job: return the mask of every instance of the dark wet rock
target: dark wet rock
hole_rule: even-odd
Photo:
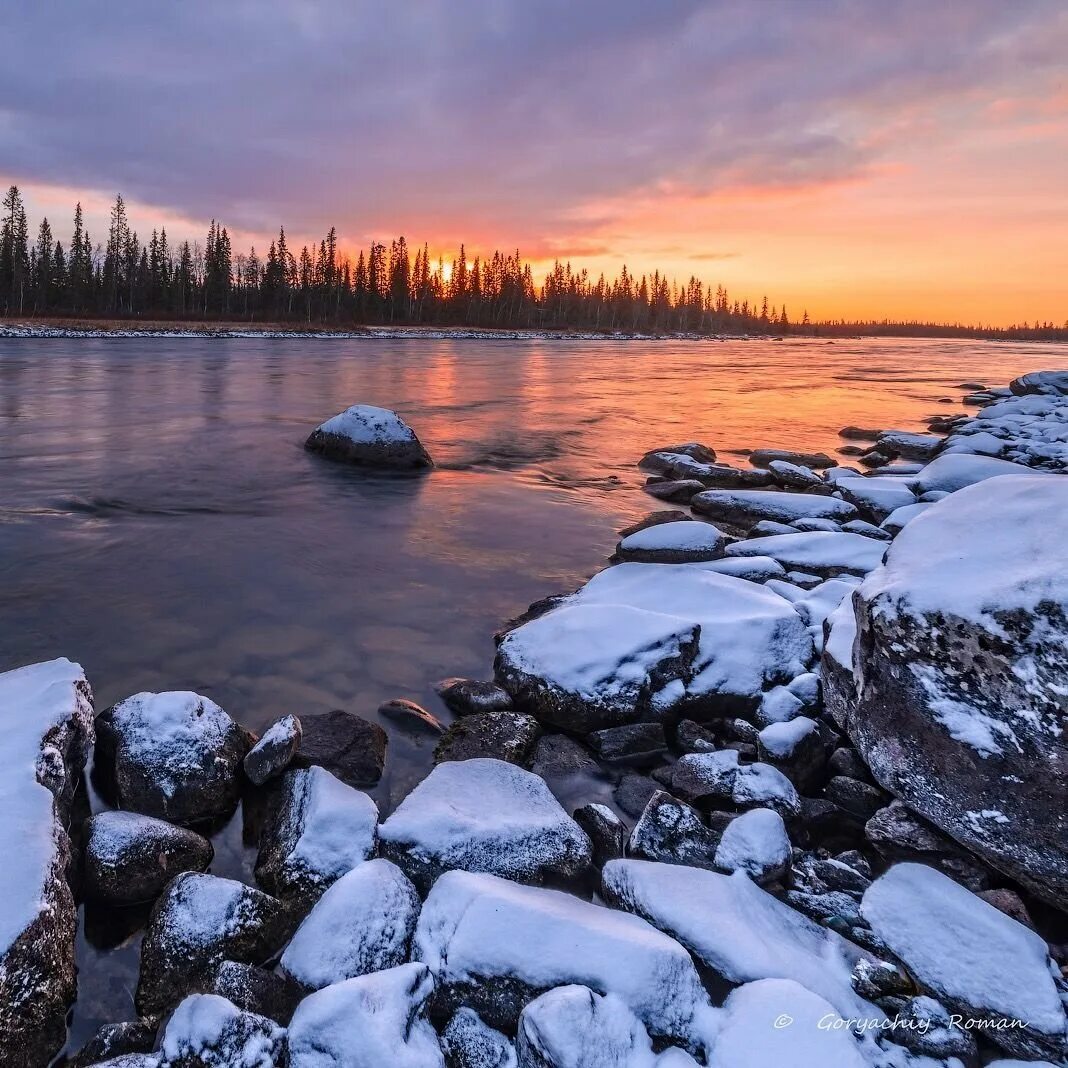
[[[149,1054],[154,1049],[158,1026],[154,1020],[135,1020],[103,1025],[81,1049],[73,1062],[72,1068],[87,1068],[127,1054]]]
[[[852,976],[852,984],[858,994],[868,1000],[875,1001],[889,997],[899,997],[906,998],[915,993],[915,986],[908,975],[894,963],[863,958],[855,964]]]
[[[471,714],[457,720],[448,727],[435,749],[434,756],[435,763],[464,760],[480,757],[494,758],[521,765],[527,764],[541,732],[538,722],[530,715],[513,711]]]
[[[460,1008],[454,1014],[441,1034],[441,1044],[447,1068],[516,1068],[517,1063],[515,1050],[512,1043],[504,1034],[490,1027],[472,1009]]]
[[[568,735],[556,733],[542,735],[535,746],[531,766],[532,771],[544,778],[584,773],[596,773],[599,769],[599,765],[587,749]]]
[[[824,453],[808,453],[788,450],[770,449],[758,449],[751,453],[749,457],[750,462],[756,467],[768,467],[774,460],[816,469],[833,467],[835,464],[833,459]]]
[[[706,487],[704,482],[693,479],[675,479],[658,481],[650,480],[643,487],[648,494],[658,499],[672,503],[688,503],[698,493],[702,492]]]
[[[222,960],[259,964],[271,958],[281,947],[289,933],[290,918],[284,905],[276,899],[235,881],[204,874],[185,873],[176,877],[168,886],[152,911],[142,946],[140,973],[135,1002],[140,1015],[163,1012],[208,978]]]
[[[848,747],[841,747],[834,750],[828,762],[828,770],[831,775],[848,777],[866,782],[870,781],[870,775],[867,768],[855,750]]]
[[[193,994],[181,1002],[167,1022],[160,1041],[163,1068],[234,1068],[254,1065],[258,1068],[284,1068],[287,1062],[284,1031],[274,1020],[241,1010],[224,998],[210,994]]]
[[[137,693],[98,715],[96,725],[98,740],[94,758],[99,771],[114,788],[119,807],[177,823],[190,823],[226,815],[234,809],[240,794],[240,768],[251,743],[248,734],[214,701],[192,692]]]
[[[870,449],[858,457],[858,462],[867,467],[872,468],[877,468],[887,466],[895,458],[890,453],[875,449]]]
[[[842,808],[866,821],[883,808],[889,799],[885,792],[867,782],[844,776],[834,776],[829,781],[825,789],[825,796]]]
[[[252,783],[259,785],[280,774],[289,766],[300,746],[302,737],[302,728],[300,720],[296,716],[288,715],[279,719],[267,729],[259,740],[246,755],[243,762],[245,773]]]
[[[1017,892],[1008,888],[999,888],[977,892],[977,896],[1017,922],[1031,929],[1035,929],[1035,925],[1026,904]]]
[[[721,838],[704,823],[697,811],[665,791],[657,791],[650,799],[629,837],[626,850],[628,856],[642,859],[711,869],[715,867],[716,851]]]
[[[287,1025],[297,1005],[307,992],[303,987],[283,974],[253,965],[226,960],[218,964],[202,992],[215,994],[225,998],[241,1010],[269,1018],[283,1026]]]
[[[649,764],[658,760],[660,756],[667,752],[667,744],[663,725],[659,723],[638,723],[609,728],[593,732],[588,737],[589,743],[602,761],[611,765],[627,765],[636,766]]]
[[[331,884],[356,865],[374,855],[377,842],[378,809],[368,795],[349,786],[319,766],[305,769],[292,769],[283,776],[261,834],[255,873],[259,883],[276,896],[297,899],[308,906]]]
[[[149,901],[157,897],[169,881],[181,872],[206,870],[214,854],[211,842],[197,833],[154,818],[126,811],[105,811],[92,817],[86,824],[83,884],[83,892],[86,898],[115,905],[126,905]]]
[[[624,538],[643,530],[666,523],[694,521],[694,517],[689,512],[678,509],[665,509],[649,513],[641,519],[618,532],[619,538]]]
[[[537,882],[575,878],[587,871],[593,849],[585,833],[566,813],[541,778],[510,763],[495,759],[477,758],[438,764],[380,827],[381,853],[395,862],[424,893],[443,872],[453,869],[487,872],[518,881]]]
[[[815,798],[803,797],[801,801],[801,810],[799,822],[810,845],[820,845],[833,852],[855,848],[864,843],[864,821],[826,798]]]
[[[393,723],[403,730],[419,733],[439,735],[445,731],[444,725],[431,713],[414,702],[404,699],[393,699],[380,705],[378,709],[379,715]]]
[[[446,706],[455,715],[462,716],[475,713],[498,712],[510,711],[513,707],[511,697],[506,690],[495,683],[461,678],[447,678],[436,685],[435,690]]]
[[[936,868],[976,893],[989,887],[990,878],[987,867],[956,843],[914,813],[900,801],[894,801],[870,818],[865,825],[865,835],[875,849],[888,861],[921,861]]]
[[[628,835],[627,827],[619,817],[607,806],[595,802],[578,807],[573,813],[573,819],[583,829],[590,839],[593,847],[593,862],[596,868],[602,867],[606,862],[623,856]]]
[[[388,469],[417,470],[431,467],[433,462],[413,430],[393,411],[369,405],[355,405],[317,427],[305,442],[305,447],[330,459],[362,466]]]
[[[735,489],[758,489],[773,485],[773,479],[769,471],[733,467],[721,464],[717,464],[703,472],[700,478],[703,488],[728,490]]]
[[[971,381],[959,383],[956,388],[960,390],[971,392],[978,391],[984,391],[988,388],[982,383]],[[1012,387],[1010,382],[1010,384],[1010,390]]]
[[[618,806],[628,815],[635,818],[640,816],[651,797],[661,789],[660,784],[655,780],[645,775],[637,773],[624,774],[613,791],[613,798]]]
[[[64,658],[0,673],[0,727],[3,731],[4,764],[0,784],[0,841],[6,874],[0,882],[0,1062],[7,1068],[34,1068],[48,1063],[65,1039],[67,1010],[75,995],[75,945],[77,914],[66,876],[71,862],[71,844],[66,829],[74,796],[93,736],[92,694],[81,667]]]
[[[875,441],[882,434],[882,430],[863,428],[851,425],[840,429],[839,436],[847,439]]]
[[[327,713],[302,717],[302,740],[294,764],[299,767],[320,766],[351,786],[359,788],[375,786],[381,778],[388,741],[386,733],[380,726],[343,710],[335,710]]]
[[[1051,533],[1068,523],[1068,480],[1048,475],[1007,475],[958,490],[926,511],[921,522],[909,523],[890,547],[887,562],[854,595],[859,634],[853,650],[854,673],[861,682],[856,708],[847,711],[847,730],[877,782],[991,866],[1057,907],[1068,908],[1068,709],[1063,690],[1068,667],[1068,600],[1062,539]]]
[[[707,726],[699,724],[692,720],[684,719],[677,725],[675,733],[675,743],[678,749],[684,753],[691,752],[714,752],[718,747],[715,734]],[[752,733],[754,740],[757,734],[756,728],[752,728]]]
[[[869,448],[853,445],[840,446],[836,451],[840,455],[850,457],[858,457],[864,455]]]
[[[941,449],[944,443],[943,438],[929,434],[921,434],[892,430],[879,435],[875,447],[880,451],[906,459],[926,462],[934,457]]]

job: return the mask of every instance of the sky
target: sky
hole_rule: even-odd
[[[462,240],[470,253],[516,248],[543,266],[558,257],[612,276],[624,262],[633,274],[658,268],[683,282],[693,274],[742,298],[768,297],[797,317],[915,318],[992,323],[1068,319],[1068,6],[1061,0],[398,0],[188,0],[176,5],[127,0],[11,2],[0,32],[0,180],[22,186],[34,225],[43,212],[65,241],[74,200],[83,200],[95,238],[105,237],[108,202],[120,191],[142,236],[162,224],[172,236],[201,236],[212,217],[226,224],[239,244],[263,248],[281,223],[297,245],[336,225],[345,249],[401,234],[449,258]]]

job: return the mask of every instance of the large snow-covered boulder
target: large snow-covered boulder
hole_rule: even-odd
[[[703,965],[727,982],[739,984],[767,978],[791,979],[830,1002],[843,1017],[883,1018],[879,1010],[856,995],[851,984],[852,967],[866,955],[857,946],[806,918],[760,888],[741,872],[730,876],[695,868],[628,859],[608,862],[603,869],[602,894],[611,905],[639,915],[686,946]]]
[[[438,764],[380,827],[382,853],[400,866],[424,893],[441,873],[453,869],[490,873],[525,882],[572,878],[584,872],[591,862],[592,848],[589,838],[559,804],[542,778],[512,764],[490,757]]]
[[[259,891],[235,881],[205,874],[185,873],[174,878],[154,907],[143,939],[136,1002],[139,1013],[146,1016],[163,1011],[209,978],[214,967],[224,960],[258,964],[270,959],[281,947],[289,928],[289,918],[282,903]]]
[[[118,905],[125,905],[153,900],[174,876],[184,871],[204,871],[213,858],[213,848],[208,840],[190,829],[176,826],[155,818],[119,810],[98,813],[88,820],[85,829],[83,892],[88,899]]]
[[[65,1013],[75,994],[75,935],[77,914],[66,876],[71,846],[65,829],[70,803],[93,738],[92,695],[81,666],[63,658],[0,673],[0,729],[4,733],[0,755],[0,969],[0,1063],[17,1068],[46,1064],[65,1038]]]
[[[1064,682],[1068,669],[1068,582],[1062,534],[1068,526],[1068,479],[1047,475],[998,478],[965,488],[940,501],[907,526],[890,548],[885,566],[870,576],[854,596],[859,632],[852,652],[858,702],[845,710],[845,726],[879,783],[985,860],[1062,908],[1068,906],[1068,703]]]
[[[622,999],[613,994],[601,995],[584,986],[568,985],[549,991],[527,1005],[520,1017],[517,1032],[517,1049],[521,1068],[679,1068],[685,1065],[697,1066],[691,1056],[676,1048],[662,1057],[654,1053],[652,1042],[645,1027]]]
[[[411,963],[328,986],[307,997],[296,1009],[288,1030],[289,1068],[411,1068],[444,1068],[444,1060],[436,1033],[426,1018],[427,1003],[434,989],[434,979],[424,963]]]
[[[475,1009],[489,1025],[506,1030],[514,1028],[524,1004],[556,986],[577,984],[618,996],[655,1036],[695,1049],[706,1048],[714,1023],[714,1013],[688,951],[641,918],[593,904],[562,892],[516,884],[490,875],[450,872],[438,879],[422,908],[412,954],[428,964],[438,981],[436,1010],[447,1013],[463,1005]]]
[[[709,490],[696,495],[690,503],[694,511],[733,526],[745,528],[763,520],[790,523],[796,520],[811,518],[845,521],[857,517],[856,508],[848,502],[827,495],[760,490]]]
[[[369,405],[355,405],[318,426],[307,439],[304,447],[332,459],[362,466],[407,470],[423,469],[432,466],[431,458],[412,429],[392,410]]]
[[[689,521],[680,521],[660,524],[644,528],[622,539],[616,547],[617,559],[628,561],[660,563],[682,563],[712,560],[722,556],[727,540],[726,536],[712,524]]]
[[[946,876],[924,865],[906,863],[894,866],[865,891],[861,909],[875,933],[903,963],[922,988],[967,1019],[986,1022],[975,1029],[1011,1053],[1027,1057],[1062,1057],[1067,1053],[1065,1008],[1053,979],[1047,946],[1040,936]]]
[[[498,649],[496,675],[521,707],[554,726],[581,733],[676,712],[708,713],[754,706],[765,689],[803,673],[815,650],[803,621],[783,597],[750,581],[716,573],[700,563],[674,565],[623,563],[598,574],[560,606],[508,633]]]
[[[375,859],[358,865],[329,887],[297,930],[282,956],[280,965],[283,972],[309,989],[317,989],[361,975],[394,967],[406,961],[420,906],[419,898],[413,885],[395,864],[383,859]]]
[[[255,872],[257,880],[272,894],[311,900],[342,875],[373,855],[377,845],[378,808],[369,796],[339,780],[323,767],[289,770],[283,778],[271,813],[262,830]]]
[[[125,699],[99,715],[96,722],[98,740],[94,756],[96,769],[114,790],[119,807],[178,823],[188,823],[224,815],[233,809],[239,796],[241,764],[251,742],[248,736],[228,714],[212,700],[192,692],[176,691],[159,693],[142,692]]]
[[[168,1021],[160,1042],[161,1068],[285,1068],[285,1031],[273,1021],[265,1017],[241,1010],[224,998],[213,994],[194,994],[180,1003]]]

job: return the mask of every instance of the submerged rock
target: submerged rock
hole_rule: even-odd
[[[424,893],[444,871],[455,869],[493,873],[512,879],[531,882],[577,877],[589,867],[592,851],[589,839],[563,809],[540,777],[501,760],[479,758],[441,763],[408,796],[381,826],[381,852],[399,865]]]
[[[387,719],[402,729],[411,732],[435,735],[441,735],[446,727],[431,713],[414,702],[406,699],[397,698],[383,703],[378,708],[379,715]]]
[[[214,852],[209,840],[192,831],[151,817],[123,811],[105,811],[94,816],[87,822],[83,884],[83,892],[88,899],[116,905],[125,905],[154,900],[173,877],[184,871],[203,871],[211,862]]]
[[[853,649],[853,672],[859,682],[857,705],[845,708],[846,729],[879,783],[984,860],[1060,907],[1068,907],[1068,711],[1062,683],[1068,670],[1068,589],[1061,532],[1068,524],[1068,481],[1049,476],[1013,476],[959,490],[910,523],[890,547],[886,566],[872,574],[855,596],[860,635]]]
[[[99,715],[96,723],[98,738],[95,756],[96,767],[113,786],[120,807],[177,823],[190,823],[226,815],[234,809],[240,793],[239,771],[250,746],[248,734],[214,701],[190,691],[155,693],[142,692],[125,699]]]
[[[305,447],[332,459],[362,466],[391,469],[414,470],[432,467],[431,458],[414,432],[394,411],[369,405],[355,405],[317,427],[305,442]]]
[[[0,673],[0,725],[3,731],[3,754],[0,758],[0,848],[4,857],[0,877],[0,1062],[13,1068],[33,1068],[46,1063],[65,1041],[67,1008],[75,995],[75,937],[78,914],[66,877],[71,851],[66,825],[72,798],[94,736],[92,694],[81,667],[64,658]]]

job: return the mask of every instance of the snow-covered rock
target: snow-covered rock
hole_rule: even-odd
[[[642,719],[659,719],[668,709],[681,711],[691,704],[711,711],[757,701],[764,689],[803,673],[813,653],[811,637],[790,605],[775,593],[744,580],[714,573],[707,564],[671,565],[624,563],[599,573],[559,607],[509,633],[499,647],[496,668],[498,677],[519,703],[545,722],[581,733]]]
[[[300,747],[302,732],[300,720],[295,715],[287,715],[274,722],[246,755],[243,762],[244,770],[250,781],[257,785],[261,785],[269,779],[279,774],[287,768]]]
[[[75,935],[77,915],[66,875],[71,849],[65,827],[71,801],[94,736],[92,694],[81,667],[64,658],[20,668],[0,674],[0,728],[4,732],[0,765],[0,853],[0,973],[0,1063],[18,1068],[46,1063],[64,1041],[66,1011],[75,994]]]
[[[887,545],[881,542],[856,533],[815,531],[755,538],[730,544],[725,551],[727,557],[764,556],[772,558],[787,568],[805,570],[828,576],[838,575],[843,573],[866,574],[880,564]]]
[[[846,521],[856,517],[856,508],[847,502],[824,494],[797,493],[784,491],[748,490],[709,490],[698,494],[692,499],[691,506],[695,512],[737,527],[748,527],[762,519],[785,523],[804,518],[819,518]]]
[[[859,701],[846,712],[846,728],[879,783],[973,852],[1063,908],[1068,902],[1068,750],[1064,680],[1068,669],[1068,584],[1062,534],[1068,523],[1068,480],[1048,475],[999,478],[956,491],[909,524],[892,544],[885,566],[871,575],[855,595],[860,630],[853,651]]]
[[[261,964],[279,950],[288,932],[289,920],[282,902],[238,882],[206,874],[184,873],[173,879],[154,907],[143,939],[136,1002],[139,1013],[146,1016],[164,1011],[209,976],[216,965],[223,960]]]
[[[984,408],[974,419],[954,429],[945,446],[944,454],[974,454],[978,457],[994,457],[1036,468],[1063,471],[1068,467],[1068,398],[1055,394],[1031,394],[1000,399]]]
[[[630,834],[626,849],[627,855],[644,859],[709,868],[715,867],[719,837],[704,821],[696,810],[665,791],[657,790],[650,798]]]
[[[653,1052],[653,1045],[646,1028],[621,998],[613,994],[601,995],[584,986],[570,985],[556,988],[542,995],[527,1005],[520,1017],[517,1032],[517,1049],[521,1068],[656,1068],[697,1064],[689,1055],[676,1048],[664,1059]]]
[[[309,989],[318,989],[353,977],[394,967],[406,961],[420,906],[419,898],[413,885],[395,864],[383,859],[375,859],[358,865],[330,886],[300,925],[279,961],[283,972]]]
[[[896,536],[907,524],[930,508],[932,502],[919,502],[906,505],[896,509],[883,519],[880,527],[891,536]]]
[[[1068,371],[1062,370],[1050,370],[1033,372],[1020,376],[1009,383],[1009,389],[1015,395],[1020,396],[1035,395],[1068,396]]]
[[[1041,937],[944,875],[922,864],[897,864],[865,892],[861,911],[875,932],[906,967],[922,988],[969,1019],[989,1021],[981,1033],[1008,1051],[1021,1056],[1065,1056],[1066,1014],[1051,974],[1048,948]],[[1025,1026],[1005,1026],[1012,1021],[1022,1021]]]
[[[442,1048],[448,1068],[519,1068],[514,1046],[510,1039],[499,1031],[490,1027],[471,1009],[460,1008],[453,1015],[440,1035]]]
[[[203,871],[211,862],[214,852],[209,840],[192,831],[151,817],[124,811],[105,811],[95,815],[86,822],[83,886],[83,892],[88,899],[118,905],[131,904],[153,900],[174,876],[184,871]]]
[[[767,557],[754,556],[745,558],[734,558],[726,557],[700,565],[705,569],[720,574],[753,582],[762,583],[774,578],[783,579],[787,572],[779,562]]]
[[[421,469],[433,466],[430,457],[413,430],[393,410],[367,405],[355,405],[318,426],[307,439],[304,447],[332,459],[363,466],[393,469]]]
[[[772,808],[787,816],[795,816],[800,808],[800,800],[792,783],[776,768],[760,763],[740,764],[738,752],[732,748],[713,752],[685,754],[674,764],[672,771],[671,788],[678,796],[690,801],[723,804],[741,809],[764,807]]]
[[[592,849],[588,836],[570,818],[540,777],[499,759],[478,758],[438,764],[380,827],[382,852],[400,866],[424,893],[441,873],[453,869],[487,872],[526,882],[540,882],[548,878],[569,878],[581,874],[590,865]]]
[[[916,503],[916,497],[905,480],[896,476],[883,475],[839,480],[836,485],[843,497],[880,522],[895,510]]]
[[[514,1027],[524,1005],[538,995],[557,986],[577,984],[618,996],[655,1036],[695,1049],[706,1048],[715,1016],[690,956],[681,945],[638,917],[596,905],[561,892],[516,884],[490,875],[450,872],[439,878],[425,901],[417,928],[413,954],[428,964],[438,981],[437,1010],[448,1013],[463,1005],[474,1009],[489,1025],[507,1030]]]
[[[951,442],[945,453],[928,464],[914,477],[907,480],[909,486],[917,496],[937,491],[953,493],[968,486],[999,476],[1035,474],[1024,465],[988,456],[957,453],[957,447],[950,438]]]
[[[617,546],[616,555],[620,560],[657,563],[685,563],[712,560],[722,555],[727,542],[727,537],[712,524],[687,521],[680,521],[648,527],[622,539]]]
[[[160,1044],[163,1068],[285,1068],[285,1031],[273,1021],[255,1014],[241,1011],[226,999],[212,994],[194,994],[182,1001],[167,1022]]]
[[[862,1053],[858,1042],[844,1026],[828,1026],[828,1022],[840,1019],[833,1006],[822,997],[791,979],[770,978],[748,983],[732,992],[723,1005],[724,1016],[711,1061],[718,1068],[858,1068],[869,1068],[871,1063]]]
[[[378,810],[373,800],[366,794],[349,786],[320,766],[288,771],[284,776],[270,816],[261,833],[260,848],[255,871],[257,880],[272,894],[313,899],[335,880],[374,854],[377,843]]]
[[[608,903],[637,914],[680,941],[707,967],[728,982],[739,984],[767,978],[791,979],[828,1001],[843,1017],[883,1018],[879,1010],[856,995],[851,984],[851,971],[864,952],[830,930],[819,926],[764,891],[741,872],[729,876],[701,869],[622,859],[605,865],[601,892]]]
[[[939,435],[918,433],[900,430],[888,430],[883,432],[876,438],[875,447],[883,452],[912,460],[926,461],[932,459],[942,447],[944,439]]]
[[[192,692],[137,693],[98,715],[96,725],[98,739],[94,758],[97,769],[113,787],[119,807],[178,823],[188,823],[228,814],[236,804],[240,790],[240,769],[250,741],[247,735],[216,702]]]
[[[434,979],[425,965],[413,963],[340,982],[311,994],[297,1007],[288,1030],[289,1068],[401,1068],[444,1068],[445,1063],[436,1033],[426,1018],[427,1003],[434,989]]]
[[[715,855],[715,866],[729,872],[742,871],[759,883],[773,882],[781,878],[789,868],[792,856],[791,844],[782,816],[772,809],[758,808],[742,814],[730,822],[724,832]]]

